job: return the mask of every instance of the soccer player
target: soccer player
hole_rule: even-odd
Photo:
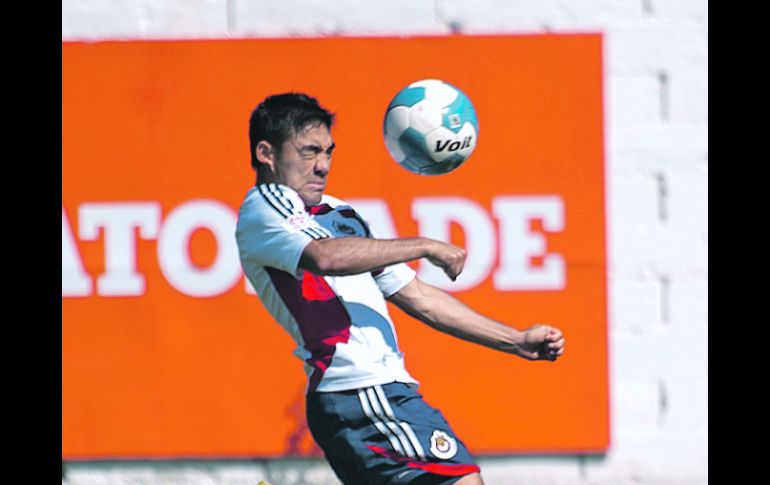
[[[335,116],[318,104],[317,100],[304,94],[288,93],[269,96],[251,114],[249,129],[252,167],[257,171],[256,184],[248,191],[240,209],[236,233],[242,267],[268,311],[298,344],[294,354],[304,362],[308,378],[306,401],[307,421],[312,434],[339,479],[346,484],[481,484],[480,471],[465,446],[439,411],[428,405],[417,391],[418,383],[406,370],[394,326],[387,309],[386,299],[413,317],[442,332],[529,360],[555,360],[565,352],[562,331],[547,325],[535,325],[521,331],[483,316],[447,293],[420,280],[406,262],[424,258],[441,268],[452,281],[462,272],[466,251],[453,245],[425,238],[378,239],[364,218],[351,205],[324,193],[335,146],[330,130]]]

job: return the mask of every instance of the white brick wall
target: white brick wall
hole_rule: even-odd
[[[390,35],[466,33],[604,32],[609,275],[610,349],[612,444],[607,456],[567,457],[493,457],[479,459],[487,484],[700,485],[708,483],[707,370],[708,224],[707,218],[708,146],[708,6],[704,0],[296,0],[62,0],[62,31],[64,40],[217,37],[262,37],[324,35]],[[96,463],[67,463],[65,483],[69,485],[115,485],[152,483],[230,485],[253,484],[264,478],[279,484],[337,484],[329,468],[319,460]]]
[[[168,1],[138,0],[64,0],[62,4],[62,35],[65,40],[134,39],[205,37],[220,37],[227,34],[228,22],[228,0],[186,0]]]
[[[390,0],[386,2],[379,0],[344,0],[326,1],[290,0],[259,2],[243,0],[235,0],[235,15],[236,19],[234,33],[240,36],[346,35],[365,33],[371,35],[434,34],[447,32],[446,27],[438,22],[435,12],[435,2],[431,0]],[[381,22],[386,18],[399,21]]]

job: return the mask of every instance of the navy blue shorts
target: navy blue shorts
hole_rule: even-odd
[[[466,475],[479,471],[466,447],[452,430],[441,412],[425,403],[413,384],[391,383],[379,386],[338,392],[312,392],[307,395],[307,421],[314,439],[324,451],[327,460],[338,477],[344,484],[365,485],[418,483],[428,485],[450,485]]]

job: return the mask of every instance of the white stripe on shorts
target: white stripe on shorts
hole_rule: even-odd
[[[404,431],[394,422],[388,419],[383,411],[381,406],[375,394],[375,390],[372,388],[368,388],[366,392],[372,407],[375,413],[388,427],[398,438],[406,451],[407,455],[411,458],[415,458],[416,456],[415,452],[409,441],[409,440]]]
[[[424,451],[417,437],[410,424],[399,420],[396,417],[381,386],[377,385],[374,389],[387,416],[397,423],[404,431],[408,437],[418,456],[423,461],[427,461]]]
[[[358,394],[363,410],[366,415],[380,432],[387,437],[396,452],[404,456],[405,454],[403,449],[398,439],[393,434],[390,429],[381,422],[374,414],[368,401],[366,393],[363,389],[359,389]]]

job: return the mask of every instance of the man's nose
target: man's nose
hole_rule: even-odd
[[[317,158],[315,163],[314,170],[316,173],[326,175],[330,168],[331,158],[331,154],[321,153]]]

